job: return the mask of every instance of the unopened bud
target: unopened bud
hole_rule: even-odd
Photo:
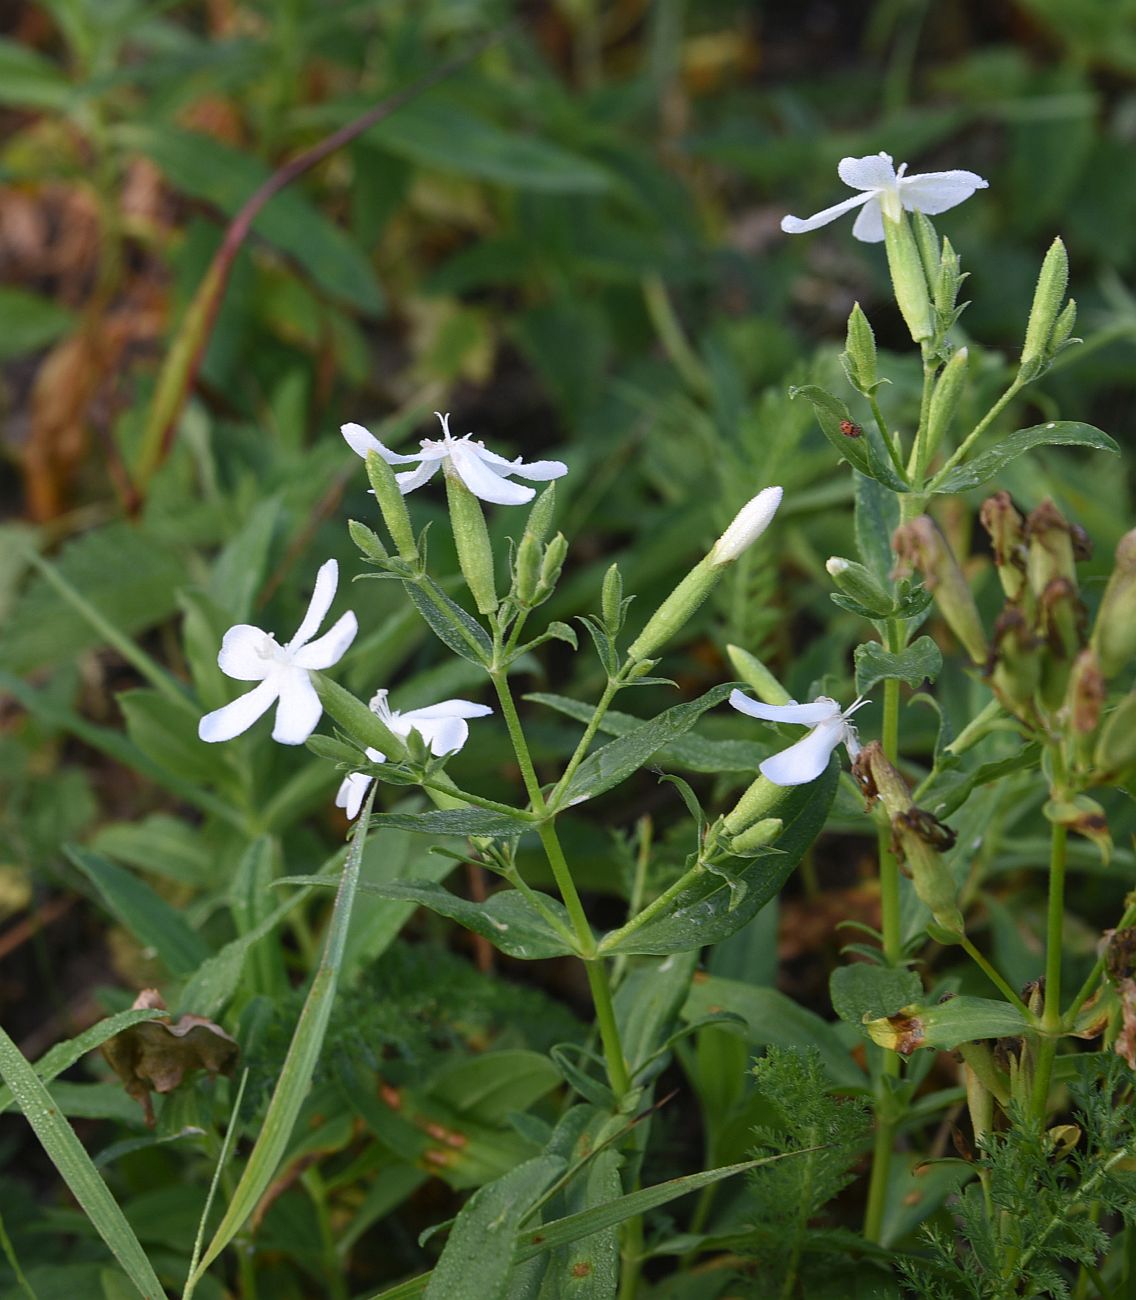
[[[970,587],[947,542],[929,516],[923,515],[901,526],[893,534],[892,545],[897,557],[896,575],[905,576],[915,565],[923,574],[927,588],[932,592],[943,618],[976,664],[984,663],[988,656],[987,640]]]
[[[348,520],[349,535],[366,558],[376,563],[383,563],[389,558],[389,554],[379,538],[372,530],[356,520]]]
[[[956,303],[960,287],[965,277],[960,268],[960,259],[947,238],[943,238],[938,270],[932,281],[935,311],[942,330],[948,329],[957,316]]]
[[[514,562],[514,592],[517,602],[522,606],[530,606],[533,602],[538,587],[542,550],[539,541],[526,530],[518,544]]]
[[[1120,781],[1136,772],[1136,690],[1128,693],[1106,717],[1094,755],[1094,765],[1104,782]]]
[[[1032,378],[1047,365],[1051,355],[1050,342],[1054,327],[1063,306],[1068,280],[1068,259],[1064,245],[1060,238],[1055,238],[1046,255],[1040,272],[1030,313],[1021,359],[1021,373],[1023,378]]]
[[[370,450],[366,458],[366,471],[384,520],[401,558],[412,564],[417,563],[418,555],[416,543],[405,502],[391,466],[376,451]]]
[[[922,449],[922,464],[917,467],[917,473],[921,478],[954,418],[966,382],[969,360],[968,348],[962,347],[956,351],[939,376],[934,388],[930,404],[924,445]]]
[[[493,555],[481,502],[466,486],[457,473],[451,470],[449,457],[445,463],[445,478],[450,516],[460,569],[480,613],[487,614],[494,612],[498,605],[495,585]]]
[[[1050,339],[1049,347],[1050,355],[1054,356],[1065,348],[1067,344],[1079,342],[1071,337],[1073,328],[1075,327],[1077,314],[1077,305],[1075,300],[1070,298],[1056,320]]]
[[[1075,661],[1069,679],[1066,701],[1066,706],[1071,727],[1076,734],[1083,736],[1091,735],[1098,727],[1106,695],[1105,680],[1100,668],[1098,657],[1092,648],[1086,648],[1080,652]]]
[[[1092,635],[1092,643],[1099,657],[1102,673],[1110,679],[1127,669],[1136,655],[1136,528],[1121,538],[1116,550],[1115,563],[1098,611]]]
[[[713,565],[722,566],[734,562],[766,530],[781,502],[783,490],[779,485],[763,489],[741,509],[713,547],[708,558]]]
[[[941,850],[951,847],[955,841],[955,833],[924,809],[913,807],[892,817],[892,847],[897,859],[908,871],[917,895],[930,910],[936,924],[953,936],[964,934],[963,917],[957,905],[957,884],[951,871],[941,856]]]
[[[623,583],[618,564],[613,563],[606,572],[603,583],[601,597],[601,614],[605,625],[610,634],[615,635],[623,622]]]
[[[559,579],[568,550],[568,543],[563,534],[558,532],[546,545],[540,568],[537,593],[538,600],[544,600],[553,591]]]
[[[1052,500],[1046,498],[1027,518],[1025,527],[1027,542],[1027,574],[1031,590],[1038,598],[1053,578],[1065,578],[1076,586],[1076,575],[1073,530]]]
[[[846,348],[841,357],[842,364],[850,383],[861,393],[870,394],[877,385],[877,355],[875,339],[871,326],[858,303],[855,303],[847,323]]]
[[[628,658],[635,660],[651,656],[678,633],[703,603],[718,582],[724,567],[713,563],[711,556],[705,556],[680,582],[652,615],[639,635],[628,649]]]
[[[771,817],[760,820],[732,839],[728,846],[729,852],[737,856],[751,856],[774,842],[779,836],[783,828],[782,818]]]
[[[896,211],[890,211],[887,202],[882,203],[886,252],[896,301],[913,340],[920,344],[934,335],[933,315],[928,290],[928,282],[921,255],[907,218],[897,200]]]
[[[727,654],[734,671],[754,692],[763,703],[779,706],[790,703],[792,698],[789,693],[762,661],[747,651],[735,645],[726,645]]]
[[[739,836],[757,822],[768,819],[770,813],[786,795],[786,788],[775,784],[763,775],[759,775],[743,794],[734,807],[723,819],[723,826],[730,835]]]
[[[1026,554],[1024,520],[1013,504],[1009,493],[1000,491],[982,503],[980,510],[980,520],[990,536],[999,578],[1004,592],[1010,600],[1017,601],[1025,586]]]
[[[911,212],[909,218],[926,280],[929,286],[935,282],[941,264],[941,246],[938,234],[929,217],[923,212],[916,210]]]
[[[833,556],[826,563],[826,569],[840,591],[863,606],[875,616],[885,617],[895,609],[895,600],[866,566],[843,557]]]
[[[1010,606],[1000,614],[995,625],[993,663],[990,678],[992,689],[1009,712],[1021,717],[1033,718],[1033,701],[1040,682],[1041,662],[1040,645],[1021,611]]]

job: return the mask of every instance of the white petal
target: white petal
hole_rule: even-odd
[[[336,664],[349,647],[357,634],[358,626],[355,614],[349,611],[342,616],[327,633],[294,653],[291,661],[298,668],[322,670]]]
[[[418,720],[431,720],[454,717],[459,718],[472,718],[488,716],[493,712],[491,707],[462,699],[456,698],[442,701],[437,704],[402,713],[402,719],[411,721],[411,725],[416,725]]]
[[[532,481],[545,481],[558,478],[567,473],[568,468],[565,463],[555,460],[543,460],[527,463],[523,462],[520,457],[511,460],[477,445],[475,450],[480,459],[492,466],[500,466],[500,472],[505,475],[515,474]]]
[[[814,726],[841,717],[839,705],[829,697],[819,697],[816,701],[806,704],[790,703],[786,705],[770,705],[757,701],[735,689],[731,694],[728,701],[731,706],[750,716],[768,721],[792,723]]]
[[[762,490],[741,509],[714,545],[711,556],[714,565],[732,563],[766,530],[781,502],[783,490],[780,486],[772,486]]]
[[[854,223],[852,232],[854,237],[863,242],[876,243],[882,242],[885,237],[880,199],[874,195],[863,208]]]
[[[894,187],[896,180],[896,174],[891,156],[882,152],[877,154],[860,157],[845,157],[838,165],[838,174],[843,182],[856,190],[876,190]]]
[[[789,215],[782,218],[781,229],[787,233],[803,233],[817,229],[830,223],[846,212],[850,211],[866,203],[873,197],[872,192],[858,194],[821,211],[808,218],[804,219]]]
[[[412,725],[412,729],[418,732],[434,754],[439,756],[456,752],[464,746],[469,734],[468,724],[464,719],[457,717],[448,717],[434,720],[417,719]]]
[[[420,459],[419,455],[402,455],[389,450],[383,443],[362,426],[356,423],[349,423],[341,426],[341,434],[354,452],[365,460],[369,451],[376,451],[388,464],[400,464],[411,463]]]
[[[843,737],[844,722],[839,717],[818,725],[803,738],[787,749],[763,761],[759,766],[759,771],[774,784],[785,786],[805,784],[814,780],[824,771],[833,751]]]
[[[200,739],[210,743],[222,742],[231,739],[247,730],[268,710],[279,695],[280,679],[278,674],[274,674],[254,689],[228,704],[203,716],[199,722],[198,733]]]
[[[299,669],[292,669],[283,674],[280,683],[280,697],[276,712],[272,738],[282,744],[296,745],[305,743],[317,725],[322,714],[322,705],[306,671]]]
[[[218,665],[226,675],[236,680],[249,681],[263,681],[272,669],[275,656],[272,652],[280,650],[270,636],[261,629],[248,625],[235,625],[225,633],[218,657]]]
[[[374,778],[361,773],[351,773],[340,783],[335,800],[335,806],[343,808],[349,820],[354,820],[358,815],[367,792]]]
[[[988,187],[988,182],[973,172],[962,170],[952,170],[902,178],[899,182],[900,197],[904,208],[934,215],[947,210],[966,200],[977,190]]]
[[[426,483],[437,472],[445,453],[440,456],[423,459],[422,463],[414,470],[400,473],[395,476],[401,494],[405,495]]]
[[[475,449],[459,442],[451,448],[450,457],[453,467],[470,491],[483,500],[499,504],[522,504],[535,497],[535,490],[503,479],[478,456]]]
[[[306,613],[298,630],[288,643],[288,648],[294,650],[305,645],[315,634],[327,613],[335,594],[338,580],[338,567],[335,559],[329,559],[320,567],[311,599]]]

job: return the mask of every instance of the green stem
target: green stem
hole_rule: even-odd
[[[1046,964],[1044,1006],[1041,1023],[1043,1033],[1040,1039],[1032,1091],[1032,1103],[1035,1116],[1040,1123],[1044,1121],[1058,1037],[1062,1028],[1061,1001],[1061,978],[1067,831],[1066,827],[1056,823],[1052,826],[1046,946]]]
[[[1027,1019],[1032,1021],[1033,1017],[1026,1004],[996,969],[965,935],[959,941],[964,950],[998,989]]]
[[[887,424],[878,401],[873,393],[867,396],[877,427],[894,466],[901,478],[905,475],[905,471],[900,450],[895,437]]]
[[[880,1244],[895,1133],[895,1124],[891,1119],[879,1114],[881,1097],[877,1096],[877,1125],[873,1147],[872,1163],[867,1206],[865,1214],[864,1235],[869,1242]],[[883,1073],[885,1077],[899,1077],[899,1059],[897,1053],[885,1051]],[[885,1086],[882,1078],[881,1085]]]
[[[623,684],[618,676],[609,679],[580,740],[577,745],[562,775],[559,779],[550,795],[549,803],[554,810],[558,807],[559,800],[570,784],[571,780],[591,745],[613,698]]]
[[[916,490],[914,494],[905,494],[901,501],[901,511],[904,521],[918,513],[921,508],[923,482],[932,449],[928,448],[929,418],[935,376],[939,368],[939,363],[925,343],[923,349],[923,383],[919,421],[906,472]]]
[[[603,953],[613,947],[621,940],[632,934],[660,913],[668,909],[675,898],[690,886],[691,881],[704,871],[705,867],[701,861],[697,862],[649,904],[635,915],[623,926],[606,934],[599,944],[599,952]]]
[[[592,995],[611,1086],[619,1101],[630,1089],[630,1080],[623,1052],[606,970],[601,960],[597,960],[596,942],[552,820],[541,821],[537,829],[551,869],[573,925]],[[544,798],[505,673],[501,671],[491,674],[529,799],[538,817],[545,817],[549,810]]]
[[[928,490],[933,490],[957,464],[961,462],[975,441],[993,422],[1025,385],[1016,377],[1004,394],[999,398],[945,463],[928,485]]]
[[[697,394],[704,396],[710,392],[711,386],[705,367],[688,340],[671,303],[662,276],[651,274],[644,277],[642,284],[644,299],[649,318],[665,351],[686,384]]]

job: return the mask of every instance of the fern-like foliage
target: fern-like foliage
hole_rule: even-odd
[[[938,1225],[924,1231],[931,1258],[925,1261],[906,1261],[900,1266],[910,1294],[933,1300],[1010,1300],[1019,1296],[1067,1298],[1078,1266],[1096,1270],[1104,1264],[1111,1240],[1100,1223],[1121,1219],[1131,1227],[1136,1221],[1136,1120],[1131,1106],[1132,1075],[1120,1057],[1085,1057],[1073,1090],[1076,1123],[1059,1132],[1043,1130],[1022,1108],[1011,1107],[1009,1128],[980,1142],[980,1183],[969,1186],[954,1206],[956,1232]]]
[[[871,1124],[861,1101],[832,1096],[819,1053],[813,1050],[771,1048],[754,1066],[757,1089],[769,1110],[770,1122],[754,1130],[753,1156],[799,1153],[753,1171],[742,1213],[754,1227],[739,1250],[755,1258],[757,1266],[753,1297],[809,1295],[808,1277],[815,1271],[826,1272],[834,1255],[844,1254],[850,1234],[829,1230],[818,1220],[829,1204],[853,1178],[852,1166],[862,1152]]]

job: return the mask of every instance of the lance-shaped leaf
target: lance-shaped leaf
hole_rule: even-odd
[[[1119,446],[1110,436],[1094,426],[1076,421],[1052,421],[1013,432],[1003,438],[992,448],[971,460],[947,471],[932,482],[931,490],[936,493],[959,493],[978,486],[994,477],[1010,462],[1035,447],[1045,445],[1061,446],[1078,445],[1119,454]]]
[[[535,828],[533,818],[519,812],[514,815],[483,808],[449,808],[429,810],[419,813],[386,813],[373,815],[372,824],[376,829],[383,826],[415,832],[436,835],[458,835],[506,838],[520,835]]]
[[[449,649],[468,661],[484,666],[492,662],[493,652],[492,642],[482,626],[469,614],[459,606],[428,576],[413,582],[405,579],[403,585],[412,602],[435,634]]]
[[[910,492],[910,486],[897,474],[883,445],[878,430],[870,425],[856,425],[846,404],[816,384],[789,388],[789,398],[803,397],[811,403],[823,433],[840,454],[858,471],[895,492]],[[855,432],[845,433],[844,428]]]

